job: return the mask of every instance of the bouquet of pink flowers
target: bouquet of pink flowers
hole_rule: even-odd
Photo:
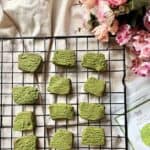
[[[111,35],[115,36],[116,42],[121,46],[125,45],[135,57],[132,61],[133,62],[131,68],[133,72],[141,76],[150,76],[150,0],[80,0],[83,5],[88,9],[88,17],[86,17],[85,24],[84,22],[85,27],[89,29],[95,36],[99,41],[104,42],[108,42],[109,40],[110,35]]]

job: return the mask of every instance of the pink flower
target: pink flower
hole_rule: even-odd
[[[148,9],[144,17],[144,25],[146,29],[150,32],[150,9]]]
[[[97,3],[98,0],[81,0],[79,1],[83,4],[89,9],[93,8]]]
[[[143,60],[150,61],[150,33],[142,30],[140,31],[139,31],[132,37],[131,42],[132,48],[132,52],[136,55],[137,55]]]
[[[132,30],[130,25],[126,24],[124,25],[123,25],[120,27],[118,32],[116,36],[116,41],[120,46],[124,45],[128,43],[132,36]]]
[[[119,24],[117,20],[114,20],[113,24],[111,25],[113,26],[110,26],[105,23],[100,24],[99,26],[95,27],[93,31],[92,31],[97,39],[102,42],[108,42],[109,40],[109,32],[113,35],[115,35],[118,29],[118,26]]]
[[[109,40],[109,33],[107,24],[104,24],[104,23],[100,25],[93,29],[95,30],[91,31],[93,32],[96,38],[102,42],[108,42]]]
[[[139,57],[143,60],[150,61],[150,46],[149,44],[149,48],[143,49],[140,54]]]
[[[132,66],[131,68],[134,73],[141,76],[149,76],[150,78],[150,33],[143,30],[139,31],[135,32],[135,33],[132,37],[130,41],[127,45],[130,44],[130,48],[133,54],[135,54],[136,58],[132,61]]]
[[[112,7],[116,7],[122,5],[128,1],[126,0],[107,0]]]
[[[133,63],[132,68],[131,66],[131,70],[136,74],[144,77],[146,76],[150,77],[150,62],[143,62],[141,61],[137,58],[132,61]]]
[[[98,3],[97,17],[100,23],[107,23],[105,24],[111,25],[113,22],[115,18],[114,12],[113,11],[110,7],[107,1],[103,0],[99,0]]]

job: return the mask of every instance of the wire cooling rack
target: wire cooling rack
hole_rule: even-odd
[[[92,150],[96,149],[105,150],[127,150],[127,133],[126,98],[125,75],[125,52],[123,47],[116,47],[116,44],[110,43],[102,46],[100,43],[91,36],[70,36],[68,37],[41,37],[35,38],[31,37],[17,38],[0,38],[0,87],[1,85],[0,97],[0,150],[6,150],[13,149],[13,144],[15,139],[24,135],[35,134],[38,138],[38,150],[48,150],[49,148],[48,144],[54,132],[56,132],[58,128],[66,128],[74,134],[74,141],[73,150]],[[38,88],[40,92],[39,101],[36,105],[18,105],[14,103],[12,95],[12,88],[17,85],[32,85]],[[26,51],[37,53],[43,57],[43,68],[37,74],[22,73],[18,68],[18,60],[17,58],[19,54]],[[104,103],[106,111],[105,119],[97,122],[92,122],[83,120],[78,116],[79,103],[84,101],[85,102]],[[106,145],[104,146],[92,148],[81,144],[82,130],[87,126],[97,126],[105,128],[106,140]],[[47,92],[47,86],[50,75],[51,76],[55,74],[59,74],[67,77],[72,80],[73,92],[68,96],[57,96]],[[108,71],[103,73],[99,73],[81,67],[81,57],[87,52],[104,53],[106,57],[108,65]],[[16,132],[12,130],[13,124],[13,120],[17,113],[25,110],[32,110],[36,116],[36,127],[33,133]],[[74,108],[76,113],[75,119],[71,121],[52,121],[49,116],[48,105],[57,102],[71,103]],[[63,69],[52,64],[51,59],[55,50],[69,48],[75,50],[77,58],[77,64],[75,68],[69,69]],[[87,78],[92,76],[106,80],[106,91],[104,97],[100,98],[93,97],[83,91],[83,85]],[[119,115],[124,115],[124,124],[119,125],[113,120]],[[123,109],[123,114],[118,114],[117,109]],[[124,130],[124,134],[120,131],[120,127]]]

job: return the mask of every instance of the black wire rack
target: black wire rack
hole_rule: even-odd
[[[38,138],[38,150],[49,150],[49,142],[54,132],[56,132],[58,128],[64,128],[70,130],[74,135],[74,141],[73,150],[90,150],[94,149],[107,150],[128,150],[127,141],[127,118],[126,97],[125,74],[126,76],[125,67],[125,50],[123,47],[119,47],[112,43],[107,44],[102,46],[93,36],[61,36],[57,37],[32,37],[0,38],[0,104],[0,150],[9,150],[13,148],[15,138],[32,133],[17,132],[13,131],[13,120],[17,113],[26,110],[32,110],[36,116],[36,127],[33,132]],[[39,101],[36,105],[18,105],[14,103],[11,90],[17,85],[32,85],[38,88],[40,92]],[[80,118],[78,113],[79,103],[84,101],[84,102],[104,103],[106,110],[105,119],[97,122],[86,122]],[[18,68],[18,60],[17,58],[19,54],[26,51],[37,53],[43,57],[43,67],[37,74],[32,74],[21,72]],[[50,76],[55,74],[59,74],[72,79],[73,91],[69,96],[57,96],[47,92],[47,86]],[[95,148],[81,144],[82,132],[83,128],[87,126],[97,126],[105,128],[106,138],[106,146],[96,147]],[[70,121],[53,121],[49,116],[48,105],[57,102],[63,102],[72,104],[76,112],[76,116],[74,120]],[[81,57],[87,52],[104,53],[106,57],[108,65],[107,71],[103,73],[99,73],[81,67]],[[75,68],[69,69],[63,69],[52,64],[51,59],[56,49],[63,49],[68,48],[75,50],[77,59],[77,64]],[[87,78],[92,76],[103,79],[107,82],[105,95],[101,98],[92,97],[92,96],[84,92],[83,85]],[[119,115],[123,115],[124,119],[123,124],[119,125],[113,120]],[[120,114],[116,111],[123,108],[123,113]],[[124,133],[120,132],[121,129]]]

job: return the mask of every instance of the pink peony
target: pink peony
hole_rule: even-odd
[[[126,0],[106,0],[109,2],[110,6],[115,7],[122,5],[128,1]]]
[[[124,25],[123,25],[120,27],[118,32],[117,33],[116,37],[116,41],[120,46],[124,45],[128,43],[132,36],[132,30],[130,25],[126,24]]]
[[[150,32],[150,9],[148,9],[145,16],[144,17],[144,25],[146,29]]]
[[[149,48],[143,49],[140,54],[139,57],[143,60],[150,61],[150,46],[149,44]]]
[[[94,30],[92,31],[97,39],[102,42],[108,42],[109,40],[109,32],[113,35],[115,35],[118,29],[118,22],[119,21],[115,20],[112,25],[113,26],[108,26],[107,24],[103,23],[100,25],[94,28]]]
[[[143,62],[138,59],[140,58],[137,58],[132,61],[133,63],[132,68],[131,66],[131,70],[136,74],[144,77],[146,76],[150,77],[150,62]]]

